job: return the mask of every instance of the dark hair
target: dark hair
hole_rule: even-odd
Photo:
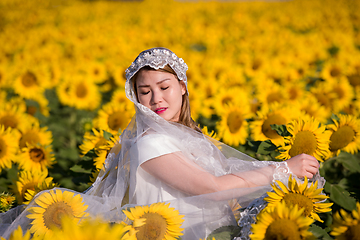
[[[182,95],[182,104],[178,123],[182,124],[195,130],[199,132],[201,132],[201,130],[197,125],[196,123],[191,117],[190,103],[187,88],[185,94]],[[177,76],[175,72],[169,65],[165,65],[164,68],[161,68],[157,70],[152,68],[149,66],[145,66],[142,68],[131,78],[133,90],[134,90],[138,102],[139,102],[137,90],[136,85],[136,80],[141,70],[146,70],[159,71],[166,72],[170,73],[176,76],[176,78],[180,81]]]

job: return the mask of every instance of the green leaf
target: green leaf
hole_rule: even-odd
[[[106,140],[110,140],[110,139],[113,135],[109,132],[105,131],[103,132],[103,136]]]
[[[328,240],[333,239],[326,231],[325,229],[321,228],[321,227],[314,224],[313,224],[309,227],[309,231],[313,233],[313,234],[316,238],[317,239],[324,239]]]
[[[227,240],[232,239],[237,236],[240,232],[240,228],[238,226],[234,226],[230,225],[228,226],[224,226],[217,229],[212,232],[207,238],[207,239],[211,239],[214,238],[217,240]]]
[[[337,161],[342,164],[345,168],[351,172],[360,172],[360,160],[355,156],[349,153],[343,152],[337,157],[336,156],[336,161]]]
[[[350,211],[356,208],[356,200],[350,196],[350,193],[340,186],[335,184],[331,184],[327,182],[326,183],[324,187],[324,190],[330,194],[330,200],[334,202],[343,208]]]
[[[273,124],[269,125],[271,126],[271,129],[276,131],[278,135],[282,136],[283,137],[287,136],[291,136],[291,135],[288,131],[286,127],[286,125],[282,125]]]
[[[75,165],[71,167],[70,170],[74,172],[83,173],[91,173],[91,169],[85,169],[81,166],[79,165]]]
[[[261,142],[257,150],[257,154],[268,155],[270,154],[278,148],[269,140],[267,140],[262,142]]]

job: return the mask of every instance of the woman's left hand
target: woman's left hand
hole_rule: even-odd
[[[291,172],[300,178],[305,177],[305,176],[310,179],[311,178],[318,172],[320,165],[318,161],[315,157],[303,153],[291,158],[290,159],[286,161]]]

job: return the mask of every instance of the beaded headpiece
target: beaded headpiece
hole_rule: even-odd
[[[131,66],[126,69],[126,78],[128,83],[132,77],[144,66],[148,66],[157,70],[164,67],[168,65],[174,70],[179,80],[182,80],[187,87],[187,79],[186,72],[188,68],[187,64],[186,64],[182,58],[180,58],[174,53],[168,49],[164,48],[151,48],[140,53],[131,65]]]

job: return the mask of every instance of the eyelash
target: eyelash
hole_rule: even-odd
[[[148,92],[143,92],[140,94],[144,95],[147,95],[150,91],[146,91]],[[165,88],[161,88],[161,90],[165,90],[169,88],[170,87],[163,87]]]

